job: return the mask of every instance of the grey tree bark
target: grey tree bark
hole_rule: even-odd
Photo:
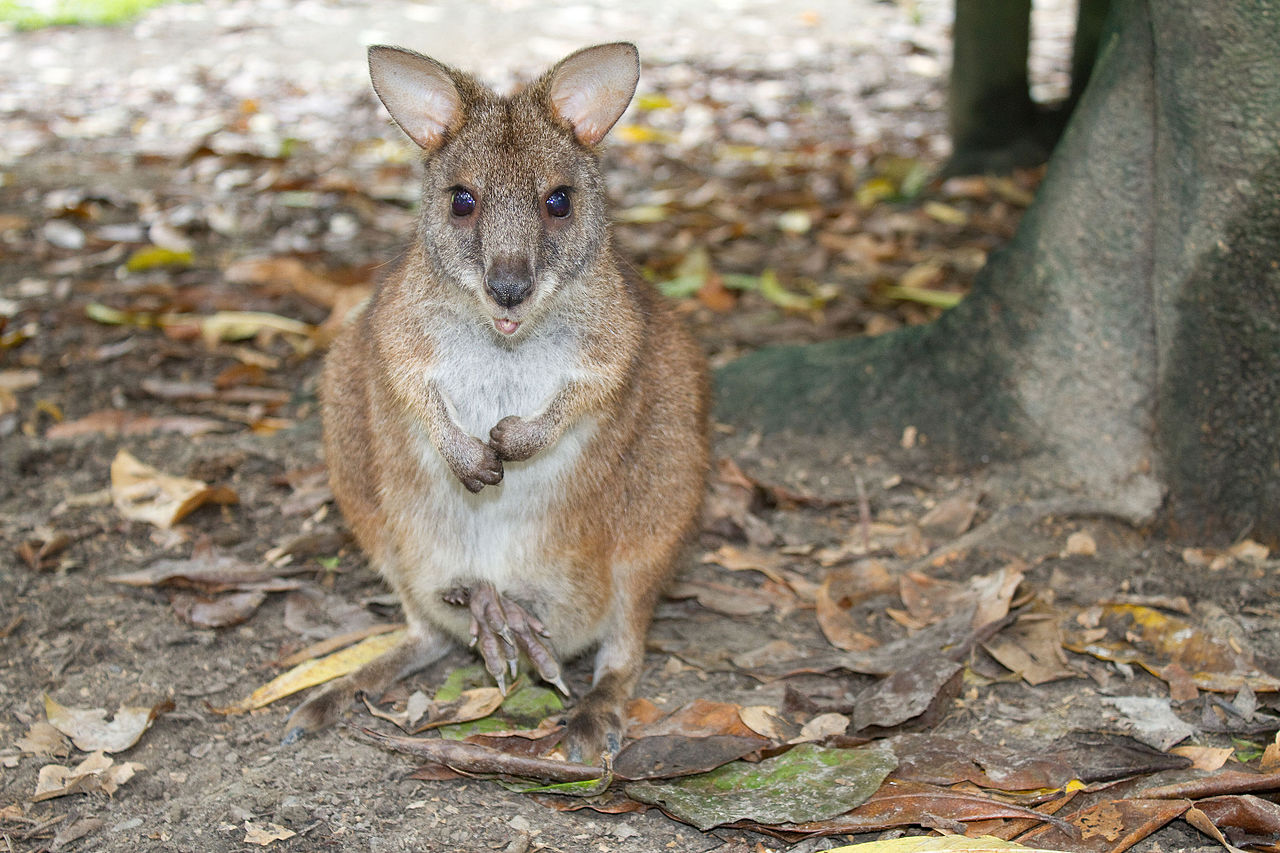
[[[1246,533],[1280,542],[1280,60],[1280,0],[1119,0],[1090,83],[1059,145],[1037,199],[1010,245],[992,258],[966,299],[934,324],[881,336],[759,351],[725,367],[718,376],[718,417],[739,427],[876,443],[894,442],[909,424],[925,435],[934,454],[959,464],[1010,463],[1026,491],[1078,494],[1138,522],[1161,518],[1182,535],[1236,537]]]
[[[943,172],[955,174],[1007,171],[1015,167],[1037,165],[1047,160],[1092,72],[1104,24],[1113,0],[1079,0],[1071,63],[1071,95],[1061,104],[1037,104],[1031,99],[1028,72],[1028,55],[1031,32],[1031,0],[956,0],[953,33],[953,54],[948,97],[948,115],[953,154]]]

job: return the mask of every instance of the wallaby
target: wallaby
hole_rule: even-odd
[[[511,96],[498,96],[474,78],[409,50],[377,45],[368,51],[373,87],[396,122],[426,153],[421,216],[412,245],[398,270],[379,287],[367,308],[336,340],[325,364],[321,388],[325,451],[332,489],[357,541],[402,601],[408,632],[398,647],[308,699],[291,717],[293,735],[334,722],[360,690],[375,696],[396,680],[442,656],[456,639],[477,645],[488,670],[505,691],[523,655],[542,679],[567,693],[558,661],[597,646],[592,686],[569,716],[564,742],[571,760],[592,760],[620,748],[624,709],[640,673],[647,630],[657,598],[698,515],[708,464],[708,387],[704,356],[670,305],[620,261],[611,247],[603,179],[595,149],[629,104],[639,77],[636,47],[617,42],[581,49]]]

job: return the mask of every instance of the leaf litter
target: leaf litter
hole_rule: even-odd
[[[44,286],[5,287],[3,313],[0,346],[19,368],[11,388],[0,381],[0,421],[21,411],[23,432],[58,439],[105,435],[214,437],[228,428],[305,418],[306,394],[295,393],[314,349],[368,286],[342,272],[346,255],[400,239],[410,172],[392,146],[374,146],[376,166],[360,174],[339,155],[330,162],[269,133],[254,136],[238,125],[253,115],[215,92],[210,115],[227,126],[195,139],[181,132],[159,133],[172,150],[143,152],[142,161],[182,163],[179,179],[158,191],[136,187],[136,194],[50,193],[44,208],[23,216],[16,239],[39,247]],[[735,102],[766,111],[779,105],[769,98],[736,97],[756,84],[750,73],[700,68],[693,78],[715,74],[716,107],[675,69],[658,66],[645,111],[619,130],[630,141],[606,155],[630,160],[646,186],[623,186],[618,242],[658,281],[691,277],[683,306],[718,359],[777,340],[819,339],[927,321],[960,296],[999,232],[1011,230],[1039,177],[958,179],[930,185],[930,160],[913,149],[904,157],[831,140],[865,125],[838,114],[841,135],[808,127],[803,109],[784,124],[804,154],[770,144]],[[1054,650],[1053,605],[1034,615],[1024,611],[989,637],[974,629],[986,616],[946,621],[948,604],[894,607],[904,618],[892,622],[880,597],[901,596],[901,584],[864,596],[857,573],[836,577],[821,571],[873,554],[895,581],[904,577],[902,562],[971,527],[977,512],[973,496],[936,494],[931,504],[954,515],[886,512],[877,493],[877,518],[856,519],[843,511],[857,502],[815,486],[782,488],[737,471],[714,485],[707,529],[722,538],[713,551],[746,574],[731,584],[700,574],[694,598],[675,605],[696,613],[709,603],[737,618],[812,623],[813,636],[754,637],[754,674],[804,685],[805,672],[819,672],[850,714],[871,677],[897,699],[941,699],[953,714],[973,712],[946,697],[937,677],[891,687],[891,678],[933,654],[986,690],[995,667],[986,652],[1029,684],[1052,684],[1042,676],[1072,670],[1102,678],[1123,676],[1127,658],[1067,660]],[[145,585],[164,585],[190,614],[211,595],[242,596],[245,603],[292,583],[275,564],[256,578],[227,564],[202,575],[195,566],[158,568]],[[737,710],[753,737],[779,750],[808,732],[838,750],[841,714],[753,704]],[[121,402],[98,392],[66,394],[49,352],[74,360],[103,357],[124,368],[136,357],[148,370]],[[1265,547],[1184,550],[1186,565],[1219,573],[1268,559]],[[844,526],[838,534],[800,543],[777,521],[782,513],[831,512]],[[920,790],[918,810],[905,809],[902,826],[954,826],[943,804],[971,794]],[[1135,633],[1136,647],[1173,687],[1179,669],[1190,683],[1204,671]],[[1228,661],[1225,694],[1250,686],[1266,697],[1257,659]],[[278,245],[258,244],[244,268],[227,267],[224,234],[251,241],[257,233],[274,235]],[[700,739],[750,737],[697,726],[691,717],[652,737]],[[211,513],[191,515],[182,492],[156,519],[208,529]],[[431,717],[417,691],[387,714],[409,725]],[[471,737],[541,748],[549,744],[507,728]],[[298,497],[297,516],[311,516],[328,498],[322,485]],[[996,744],[989,739],[965,747],[988,758],[985,779],[994,786]],[[273,388],[261,374],[227,374],[228,360],[282,374]],[[45,311],[92,344],[65,346]],[[136,393],[157,412],[113,414]],[[1089,821],[1106,836],[1117,823],[1104,808]],[[32,546],[36,568],[53,569],[53,552]],[[1137,759],[1106,771],[1141,775],[1151,771]],[[1065,550],[1076,559],[1096,558],[1078,537]],[[343,626],[307,619],[304,637]],[[353,217],[362,240],[335,243]],[[715,143],[694,144],[701,114]],[[812,93],[788,90],[782,104],[804,104]],[[138,114],[153,137],[163,118]],[[1089,754],[1126,755],[1115,742]],[[894,741],[902,772],[911,751]],[[254,218],[264,199],[276,219]],[[931,48],[915,46],[910,59],[927,59]],[[52,279],[70,275],[70,292]],[[809,550],[784,553],[780,544]]]

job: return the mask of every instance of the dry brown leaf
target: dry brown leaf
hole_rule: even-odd
[[[141,462],[126,450],[120,449],[111,465],[111,490],[112,500],[118,511],[127,519],[146,522],[165,529],[169,528],[198,507],[206,503],[235,504],[238,500],[236,493],[225,487],[211,487],[197,480],[169,475]]]
[[[1184,756],[1192,761],[1192,768],[1200,771],[1211,772],[1219,770],[1234,754],[1234,749],[1230,747],[1218,748],[1188,745],[1190,746],[1176,746],[1169,750],[1172,754]]]
[[[15,742],[15,746],[25,753],[63,757],[67,756],[70,752],[69,746],[62,732],[46,721],[36,721],[29,728],[26,734]]]
[[[1259,762],[1259,768],[1262,772],[1267,773],[1273,772],[1280,768],[1280,731],[1278,731],[1272,743],[1268,744]]]
[[[246,590],[211,597],[191,592],[175,591],[170,594],[170,603],[177,615],[193,626],[205,628],[218,628],[238,625],[249,619],[266,600],[267,593],[260,590]]]
[[[674,599],[696,599],[701,606],[709,610],[729,616],[741,616],[765,613],[777,606],[784,606],[788,603],[787,599],[759,590],[708,582],[686,581],[674,585],[667,593],[668,597]]]
[[[462,691],[457,699],[447,702],[431,702],[426,709],[427,719],[425,723],[414,729],[413,733],[418,733],[445,725],[472,721],[486,717],[495,712],[505,699],[504,694],[496,687],[482,687]]]
[[[739,708],[739,716],[743,723],[754,732],[777,743],[789,742],[800,734],[800,727],[785,718],[779,710],[770,706],[758,705]]]
[[[85,435],[101,434],[106,436],[135,435],[158,433],[175,433],[188,436],[195,436],[235,429],[233,424],[205,417],[176,415],[159,417],[132,413],[119,410],[100,410],[73,421],[67,421],[51,425],[46,432],[46,437],[54,440],[65,439]]]
[[[100,750],[88,756],[74,768],[57,765],[46,765],[40,769],[35,792],[31,800],[36,802],[77,793],[101,793],[109,796],[134,776],[137,771],[145,769],[142,764],[134,762],[115,763],[113,759]]]
[[[974,495],[962,494],[949,497],[940,501],[919,519],[918,526],[925,535],[934,540],[949,540],[958,537],[970,528],[978,507],[978,500]]]
[[[795,744],[825,740],[826,738],[844,734],[850,725],[850,718],[842,714],[832,712],[818,715],[804,723],[799,734],[788,742]]]
[[[50,725],[71,738],[77,748],[85,752],[120,752],[132,748],[158,716],[174,708],[173,701],[165,700],[153,706],[120,706],[110,722],[106,721],[107,710],[99,708],[87,709],[63,706],[46,693],[44,700],[46,716]]]
[[[278,824],[273,823],[261,824],[256,824],[250,821],[245,821],[244,825],[245,833],[244,843],[266,847],[278,841],[286,840],[295,836],[295,832]]]
[[[898,585],[882,563],[876,560],[862,560],[854,566],[834,569],[827,574],[818,590],[815,601],[817,620],[824,635],[832,645],[845,650],[865,650],[878,645],[878,640],[859,630],[849,609],[867,599],[893,590]]]
[[[752,737],[756,734],[740,718],[740,706],[732,703],[724,703],[698,699],[685,705],[663,718],[638,729],[634,733],[635,737],[654,737],[671,734],[693,737],[706,737],[717,735]]]
[[[777,583],[787,583],[786,579],[779,571],[784,559],[780,553],[750,546],[743,548],[727,544],[714,551],[704,554],[701,560],[702,564],[713,564],[718,565],[730,571],[757,571]]]
[[[1036,685],[1066,678],[1076,677],[1078,673],[1069,668],[1062,646],[1062,634],[1057,619],[1048,614],[1031,613],[1023,616],[995,637],[983,644],[987,652],[1000,663],[1032,685]]]
[[[1080,556],[1095,556],[1097,552],[1097,545],[1092,535],[1087,530],[1080,530],[1072,533],[1068,536],[1064,553],[1065,555]]]

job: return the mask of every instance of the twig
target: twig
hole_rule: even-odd
[[[388,735],[366,728],[348,725],[349,728],[371,741],[392,750],[412,755],[469,774],[500,774],[558,782],[598,781],[604,776],[600,767],[555,760],[514,755],[476,744],[437,738],[416,738]]]

